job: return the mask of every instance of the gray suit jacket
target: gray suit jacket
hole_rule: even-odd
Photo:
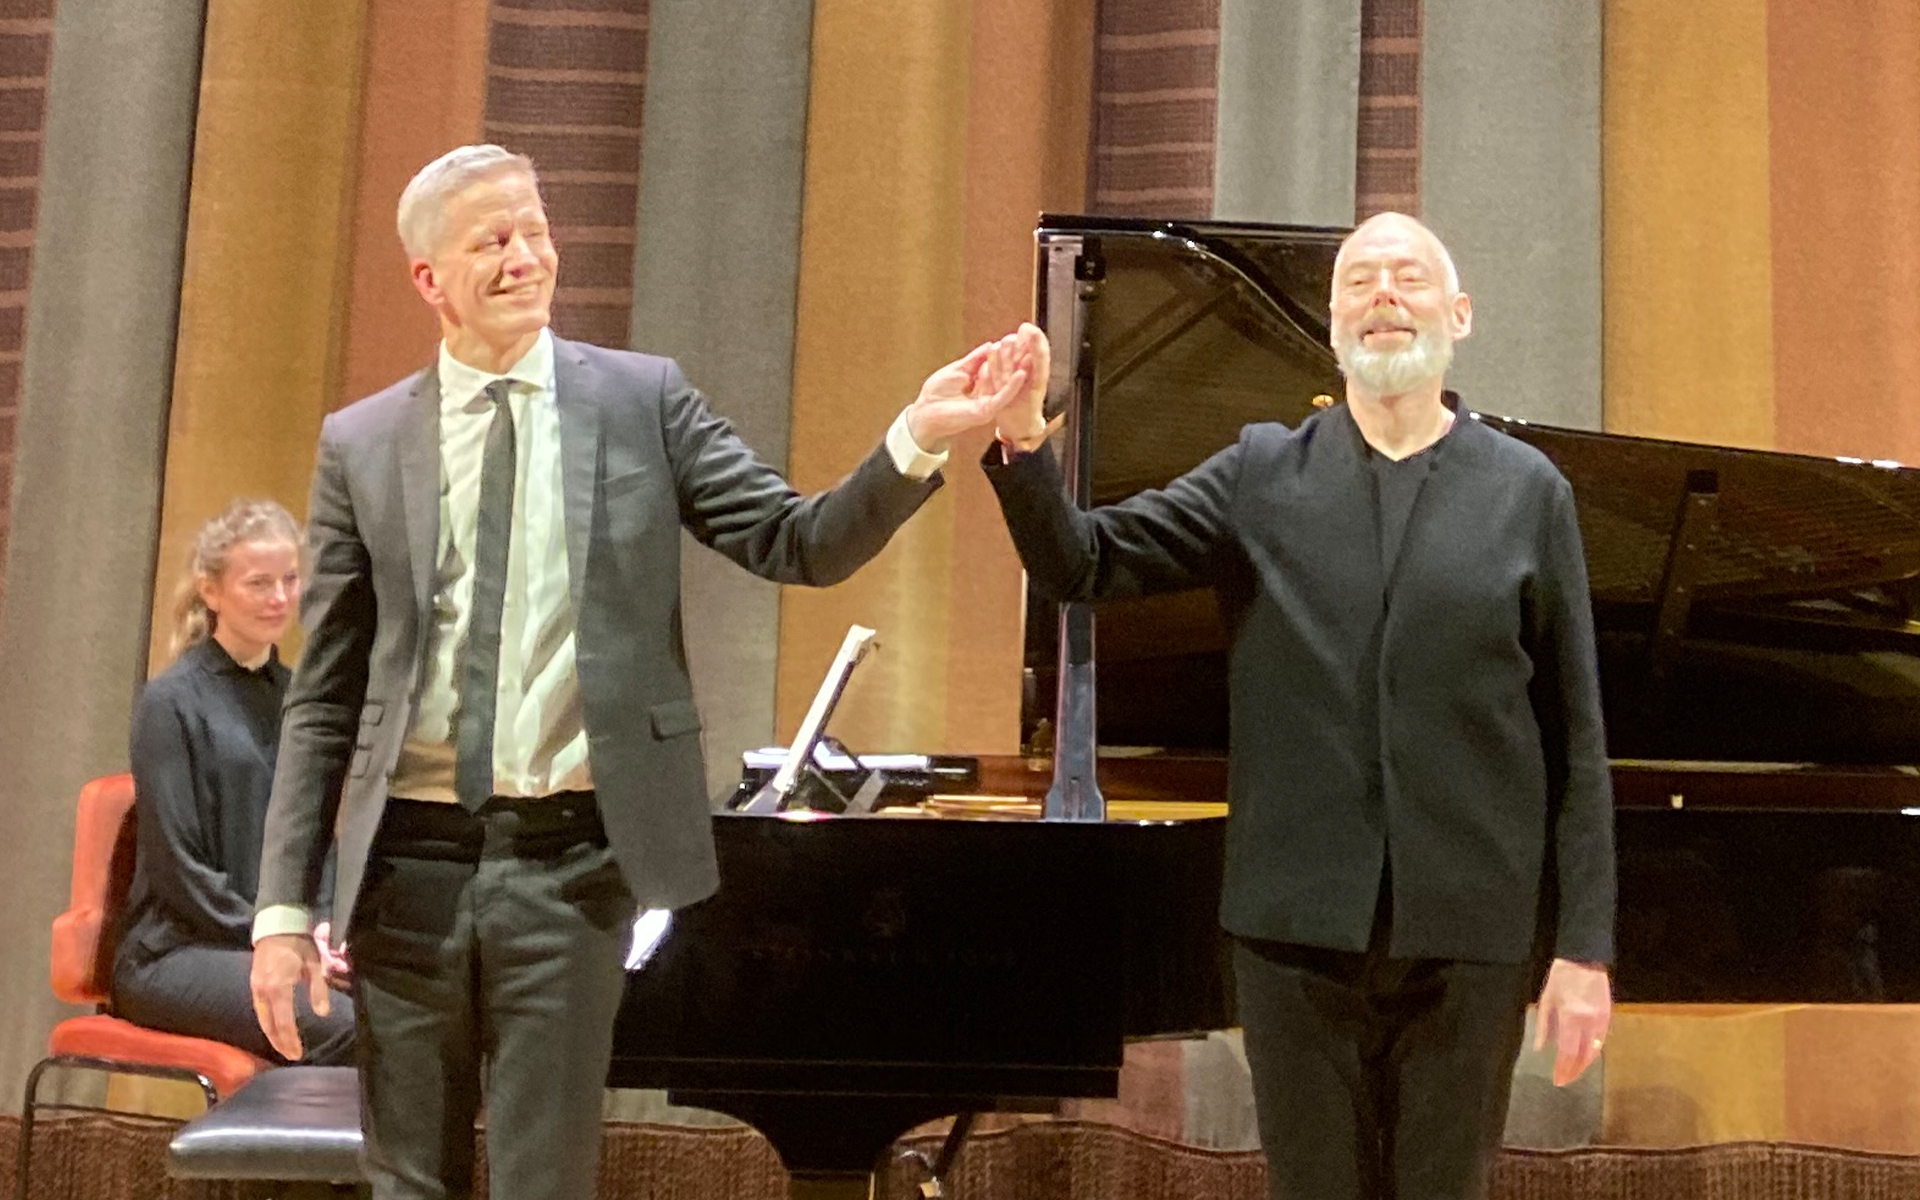
[[[709,895],[718,885],[695,704],[683,641],[679,578],[681,528],[760,577],[784,583],[827,585],[844,579],[875,554],[941,482],[907,480],[880,446],[837,487],[803,498],[743,443],[668,359],[554,339],[570,589],[577,622],[577,660],[591,768],[610,844],[636,897],[644,907],[680,907]],[[307,644],[286,698],[274,784],[266,820],[258,906],[313,902],[332,832],[339,836],[334,928],[348,931],[362,875],[424,674],[440,517],[439,387],[431,368],[329,416],[322,426],[309,514],[311,572],[301,606]]]

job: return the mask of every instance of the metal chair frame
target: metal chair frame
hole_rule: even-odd
[[[119,1111],[105,1105],[81,1104],[65,1102],[40,1102],[38,1096],[40,1081],[49,1068],[64,1070],[82,1069],[112,1074],[135,1075],[198,1084],[209,1109],[221,1098],[208,1076],[194,1069],[79,1055],[56,1055],[42,1059],[32,1069],[25,1084],[14,1195],[16,1200],[28,1200],[36,1117],[40,1111],[74,1111],[107,1112]]]

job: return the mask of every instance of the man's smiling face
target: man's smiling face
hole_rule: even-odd
[[[1413,219],[1389,214],[1365,222],[1344,244],[1337,259],[1330,302],[1330,340],[1342,369],[1349,379],[1376,395],[1395,395],[1441,378],[1451,361],[1453,342],[1467,334],[1471,306],[1450,276],[1446,258],[1436,238]]]
[[[440,243],[432,258],[415,261],[413,274],[422,294],[441,317],[450,350],[477,343],[497,352],[527,342],[549,323],[558,262],[544,207],[532,179],[517,171],[478,181],[455,194],[445,208]]]

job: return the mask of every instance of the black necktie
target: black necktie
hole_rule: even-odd
[[[494,723],[516,472],[515,435],[506,379],[489,382],[485,394],[495,407],[484,445],[474,551],[474,574],[468,642],[459,687],[460,716],[458,721],[455,790],[460,803],[471,811],[481,808],[493,793]]]

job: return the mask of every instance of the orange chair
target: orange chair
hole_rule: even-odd
[[[99,1110],[97,1106],[38,1102],[39,1081],[47,1068],[76,1068],[198,1082],[209,1107],[272,1064],[225,1043],[149,1030],[106,1013],[113,966],[116,928],[131,885],[135,850],[135,813],[132,777],[124,774],[93,780],[79,796],[69,909],[52,922],[51,989],[64,1002],[95,1005],[96,1013],[60,1021],[49,1037],[48,1056],[33,1068],[26,1083],[16,1175],[16,1199],[27,1198],[35,1115],[40,1108]]]

